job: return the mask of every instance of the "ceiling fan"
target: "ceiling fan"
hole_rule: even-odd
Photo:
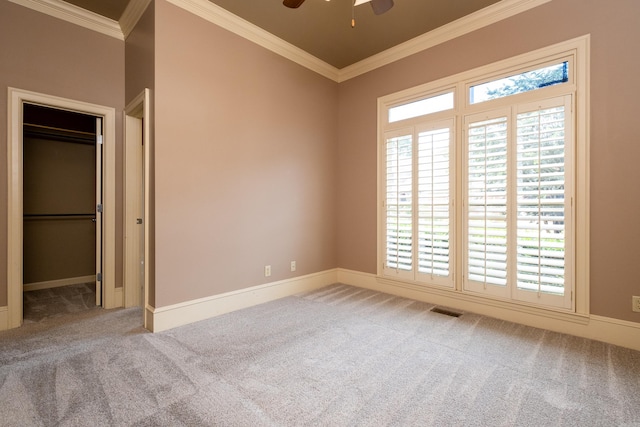
[[[378,15],[382,14],[386,12],[394,6],[394,0],[355,0],[354,6],[357,6],[369,2],[373,10],[374,14]],[[283,0],[284,6],[291,8],[297,8],[306,0]]]

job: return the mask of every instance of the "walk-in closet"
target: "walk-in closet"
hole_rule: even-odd
[[[96,281],[97,237],[96,233],[99,219],[96,215],[99,171],[96,131],[99,121],[93,116],[25,103],[23,114],[23,321],[41,321],[47,317],[94,308],[101,302],[96,300]]]

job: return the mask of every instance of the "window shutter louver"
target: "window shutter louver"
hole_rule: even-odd
[[[386,194],[385,198],[386,220],[386,267],[391,269],[411,271],[413,267],[412,263],[413,245],[413,187],[412,183],[413,175],[412,135],[405,136],[390,138],[386,140]]]
[[[450,176],[450,156],[451,130],[446,128],[421,132],[418,137],[418,254],[418,272],[428,275],[449,277],[450,273]]]
[[[507,131],[507,116],[478,122],[470,123],[468,127],[468,186],[467,201],[468,205],[467,230],[468,235],[467,250],[467,271],[469,280],[479,282],[485,286],[489,284],[504,287],[507,283]]]
[[[571,307],[567,291],[570,287],[569,262],[566,257],[569,238],[571,181],[567,179],[571,169],[567,164],[569,132],[567,112],[570,107],[571,97],[548,99],[507,109],[495,110],[490,115],[482,114],[467,117],[467,156],[466,262],[465,290],[551,306]]]
[[[565,269],[565,117],[564,105],[535,111],[517,114],[517,209],[517,288],[526,290],[564,295]]]

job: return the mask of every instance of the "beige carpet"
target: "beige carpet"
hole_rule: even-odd
[[[640,426],[640,353],[603,343],[527,327],[467,313],[457,318],[433,312],[431,305],[343,285],[335,285],[318,291],[283,299],[158,334],[150,334],[140,328],[142,313],[137,309],[107,311],[91,310],[74,316],[58,317],[0,334],[0,425],[95,426],[106,425],[165,426],[562,426]]]
[[[96,303],[95,282],[91,283],[85,283],[23,292],[23,317],[24,323],[39,322],[49,318],[61,316],[72,313],[75,313],[96,308]]]

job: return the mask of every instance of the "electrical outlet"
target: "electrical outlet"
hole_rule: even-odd
[[[640,296],[632,296],[632,310],[635,312],[640,312]]]
[[[295,270],[296,272],[296,261],[291,261],[290,267],[290,271],[294,272]]]
[[[265,277],[270,277],[271,275],[271,267],[270,265],[266,265],[264,269],[264,273]]]

